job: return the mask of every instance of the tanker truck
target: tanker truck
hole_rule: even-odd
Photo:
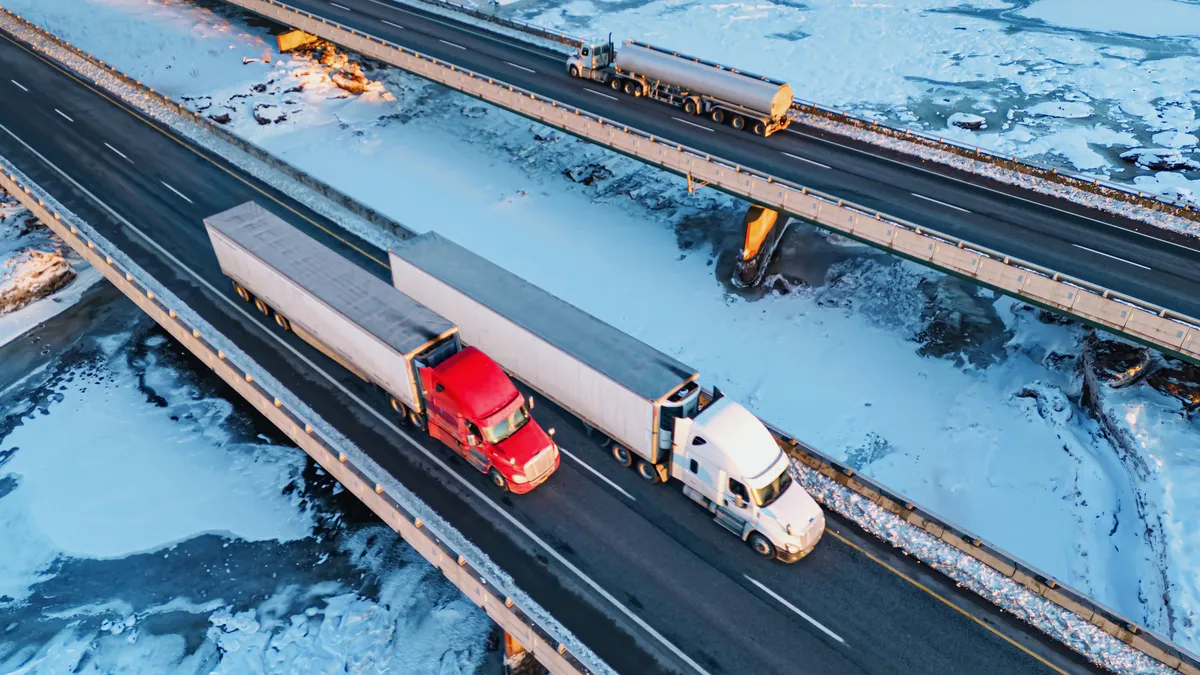
[[[793,90],[789,84],[628,39],[618,52],[611,41],[582,45],[567,60],[567,71],[573,77],[592,80],[634,97],[646,96],[681,108],[690,115],[706,115],[719,124],[728,123],[736,129],[747,129],[760,136],[768,136],[790,125],[788,113],[793,101]]]
[[[455,324],[332,251],[257,204],[251,201],[203,220],[222,273],[231,278],[236,294],[275,322],[362,379],[376,385],[389,395],[392,408],[414,425],[445,444],[501,489],[524,495],[546,480],[560,465],[560,453],[550,437],[532,418],[527,404],[505,372],[478,347],[464,347]]]
[[[794,563],[813,549],[824,533],[825,519],[821,509],[802,487],[792,482],[789,459],[763,424],[745,408],[715,391],[711,400],[703,401],[698,372],[435,233],[430,232],[392,247],[389,252],[394,287],[458,324],[463,341],[487,352],[510,374],[578,418],[589,433],[601,433],[605,448],[620,465],[634,468],[648,483],[677,482],[685,494],[710,512],[716,522],[744,540],[761,556]]]

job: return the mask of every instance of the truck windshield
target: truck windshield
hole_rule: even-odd
[[[529,415],[525,406],[521,406],[518,410],[504,420],[482,430],[483,435],[487,442],[494,444],[500,443],[509,437],[527,423],[529,419]]]
[[[754,501],[759,507],[764,507],[768,506],[778,499],[791,484],[792,480],[791,474],[789,469],[786,466],[775,479],[766,485],[759,488],[751,488],[751,494]]]

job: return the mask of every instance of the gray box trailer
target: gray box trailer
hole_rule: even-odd
[[[255,296],[290,322],[290,328],[300,337],[365,380],[372,381],[412,411],[425,412],[417,368],[459,350],[456,325],[331,250],[257,204],[249,202],[203,220],[223,273],[233,279],[239,290]]]
[[[653,464],[663,462],[670,456],[675,417],[693,417],[699,408],[698,372],[432,231],[395,246],[389,251],[394,287],[458,324],[462,341],[482,349],[510,373],[619,444]]]

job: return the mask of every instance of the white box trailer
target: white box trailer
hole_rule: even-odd
[[[445,352],[452,355],[459,350],[457,326],[321,244],[257,204],[249,202],[203,220],[223,273],[239,285],[239,293],[247,291],[288,320],[292,330],[301,338],[364,379],[376,384],[409,409],[423,414],[424,404],[416,369],[421,359]]]
[[[825,521],[819,505],[791,479],[790,461],[762,423],[738,403],[722,397],[701,409],[698,372],[437,234],[427,233],[398,245],[389,251],[394,286],[459,325],[463,342],[482,349],[510,373],[611,439],[610,452],[624,466],[636,465],[639,475],[651,482],[679,480],[683,493],[712,513],[716,522],[739,536],[762,556],[793,563],[811,551],[822,537]]]
[[[670,451],[674,417],[694,415],[699,403],[698,372],[478,256],[433,232],[399,244],[389,251],[395,288],[458,323],[463,342],[483,349],[502,367],[622,446],[655,465],[664,461]]]

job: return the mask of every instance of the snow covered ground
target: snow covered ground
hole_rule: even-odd
[[[1196,133],[1200,120],[1200,5],[1193,0],[924,0],[891,3],[830,0],[747,2],[699,2],[695,0],[520,0],[504,6],[499,13],[554,29],[599,38],[612,32],[614,41],[634,38],[790,81],[800,98],[872,116],[1005,153],[1137,185],[1137,189],[1191,197],[1200,205],[1200,164],[1185,170],[1156,170],[1119,156],[1129,148],[1178,149],[1186,158],[1199,159]],[[948,123],[955,112],[978,114],[987,119],[987,129],[971,132]]]
[[[769,291],[739,294],[728,286],[743,204],[707,190],[690,197],[678,180],[392,70],[367,68],[368,92],[355,97],[329,84],[328,71],[303,55],[263,59],[271,38],[235,12],[216,14],[179,0],[9,0],[8,6],[156,88],[212,115],[229,114],[228,127],[418,231],[437,230],[601,318],[700,369],[707,384],[717,384],[773,422],[1136,620],[1195,648],[1200,639],[1195,620],[1200,594],[1192,553],[1200,542],[1195,501],[1186,498],[1197,453],[1197,428],[1178,402],[1145,383],[1126,388],[1096,404],[1085,394],[1081,363],[1086,330],[967,284],[794,224],[780,247]],[[928,21],[982,21],[979,12],[935,13]],[[869,68],[853,71],[858,54],[846,54],[848,78],[885,77]],[[1071,42],[1058,33],[1028,29],[1024,38]],[[1114,430],[1132,432],[1140,446],[1114,441]],[[934,52],[957,34],[927,37]],[[698,16],[729,6],[693,5]],[[845,9],[863,31],[873,22]],[[763,11],[801,11],[773,4]],[[888,103],[886,86],[875,100]]]
[[[46,228],[39,225],[15,199],[0,190],[0,318],[0,347],[41,321],[45,321],[70,305],[99,278],[99,274],[72,252]],[[46,302],[36,301],[50,295]]]
[[[0,673],[120,672],[127,673],[477,673],[484,660],[491,621],[375,517],[260,418],[235,411],[221,382],[162,333],[127,300],[109,298],[66,349],[44,357],[42,366],[0,393],[0,603]],[[0,347],[0,365],[40,345],[33,339]],[[50,323],[42,339],[59,339],[56,329],[75,329]]]

